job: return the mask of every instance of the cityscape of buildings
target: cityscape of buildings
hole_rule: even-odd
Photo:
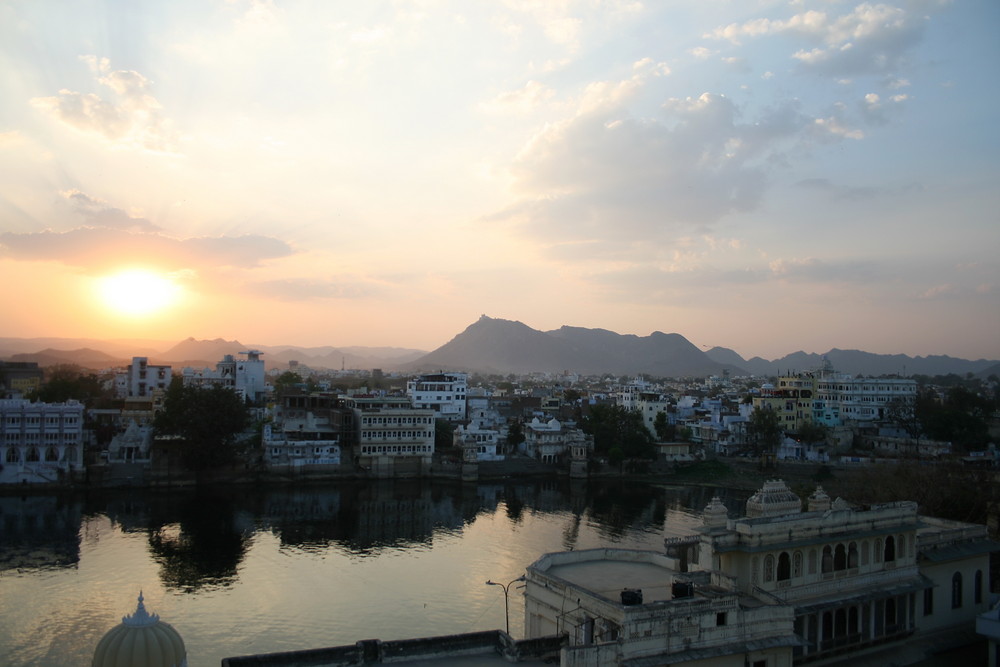
[[[266,370],[260,351],[224,356],[213,368],[176,370],[135,356],[127,367],[100,373],[109,400],[95,408],[76,400],[48,403],[32,399],[44,385],[44,371],[33,364],[5,362],[0,414],[0,482],[10,485],[166,485],[183,473],[173,452],[177,437],[157,432],[156,419],[174,386],[232,392],[251,417],[252,427],[243,434],[239,469],[264,479],[304,479],[445,477],[474,481],[481,466],[517,464],[579,479],[600,472],[610,463],[586,421],[603,408],[634,416],[653,448],[649,463],[663,469],[708,459],[749,456],[764,464],[785,461],[861,466],[911,459],[931,463],[952,458],[953,446],[910,431],[920,388],[912,378],[849,376],[828,367],[770,378],[714,376],[697,381],[656,380],[646,377],[515,376],[486,378],[452,370],[406,377],[382,372],[318,374],[300,366]],[[666,540],[662,553],[607,549],[547,554],[525,566],[525,639],[518,642],[505,635],[476,636],[475,648],[532,660],[558,654],[561,665],[751,664],[759,667],[826,662],[898,644],[913,636],[944,631],[969,633],[976,624],[991,642],[1000,638],[989,580],[990,556],[997,548],[984,526],[920,515],[915,501],[860,506],[829,497],[820,486],[804,503],[783,481],[769,481],[747,502],[743,518],[735,519],[717,497],[704,510],[702,528],[695,534]],[[963,452],[963,463],[994,466],[995,447],[985,442],[982,451]],[[299,655],[255,656],[256,664],[298,664]],[[140,600],[134,628],[157,628]],[[454,638],[425,638],[446,655],[456,650]],[[760,441],[761,414],[774,426],[772,440]]]

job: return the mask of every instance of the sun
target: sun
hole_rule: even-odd
[[[180,297],[181,289],[169,276],[143,269],[130,269],[98,279],[98,292],[101,299],[108,308],[122,315],[133,317],[154,315],[172,306]]]

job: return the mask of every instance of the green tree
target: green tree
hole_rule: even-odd
[[[518,445],[519,445],[525,441],[525,437],[522,422],[519,420],[514,420],[508,423],[507,443],[511,451],[515,451]]]
[[[752,411],[747,428],[747,432],[754,450],[759,454],[765,452],[776,452],[777,448],[780,443],[782,432],[776,412],[770,409],[763,409],[758,407]]]
[[[110,391],[105,389],[100,379],[94,374],[85,372],[81,367],[74,364],[62,364],[53,366],[46,370],[45,377],[45,383],[36,391],[29,394],[28,399],[51,403],[65,402],[69,400],[76,400],[90,407],[110,400]]]
[[[807,444],[825,441],[829,431],[825,425],[809,420],[804,422],[798,429],[797,435],[800,441]]]
[[[654,428],[657,439],[661,442],[668,442],[672,440],[676,437],[676,429],[674,425],[670,424],[666,413],[661,411],[657,413],[654,419]]]
[[[240,396],[228,388],[217,386],[208,387],[192,386],[185,387],[179,378],[174,378],[165,396],[163,408],[155,417],[154,428],[157,435],[172,435],[182,438],[182,464],[189,470],[200,471],[218,468],[233,463],[238,456],[237,439],[250,423],[249,411]]]
[[[447,420],[443,419],[435,419],[435,451],[447,450],[454,447],[454,436],[455,426]]]
[[[655,459],[655,449],[651,435],[644,425],[641,413],[628,410],[618,405],[600,404],[591,407],[588,413],[581,421],[581,429],[594,437],[595,453],[609,457],[612,449],[618,448],[625,459],[637,458],[648,459]]]
[[[279,398],[294,390],[299,385],[303,383],[303,379],[299,374],[289,370],[282,373],[274,381],[275,393]]]

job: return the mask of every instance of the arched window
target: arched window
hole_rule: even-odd
[[[960,608],[962,605],[962,576],[960,572],[955,572],[952,579],[952,609]]]
[[[35,462],[39,461],[40,457],[37,448],[33,447],[28,449],[26,461],[31,462]]]
[[[817,552],[814,548],[809,551],[809,574],[813,575],[817,573]]]
[[[831,547],[828,545],[823,547],[822,564],[822,572],[827,573],[832,572],[834,567],[833,556]]]
[[[45,454],[45,460],[55,462],[53,461],[58,461],[58,454],[57,450],[53,447],[47,447]]]
[[[895,598],[887,598],[885,605],[885,619],[886,625],[895,625],[897,613],[896,606],[896,602]]]
[[[63,460],[70,463],[74,463],[77,459],[76,450],[74,447],[67,447],[64,453]]]
[[[974,583],[974,603],[979,605],[982,601],[983,573],[981,570],[977,570],[975,574]]]
[[[888,535],[885,540],[883,559],[886,562],[891,562],[896,559],[895,550],[895,539],[892,535]]]
[[[793,553],[792,562],[792,578],[798,578],[802,576],[802,569],[803,559],[802,554],[799,550]]]
[[[787,552],[783,552],[778,556],[777,571],[777,581],[783,581],[791,578],[791,562],[789,554]]]
[[[751,584],[757,584],[759,577],[759,558],[755,555],[751,560]]]
[[[20,461],[20,453],[18,448],[14,447],[10,447],[7,451],[5,459],[7,463],[16,463]]]
[[[873,558],[875,563],[879,563],[882,562],[883,550],[882,540],[879,538],[874,541],[873,550]]]
[[[860,566],[865,566],[869,565],[870,555],[869,551],[870,547],[869,541],[865,540],[861,542],[860,559]]]
[[[847,564],[846,550],[844,544],[837,544],[834,554],[834,570],[840,571],[846,569]]]
[[[848,621],[848,632],[852,634],[858,632],[858,609],[855,605],[849,608]]]
[[[774,559],[773,555],[769,555],[765,556],[764,563],[764,567],[763,582],[770,582],[774,580]]]
[[[850,542],[848,548],[848,568],[857,568],[859,564],[858,559],[858,553],[857,544],[854,542]]]

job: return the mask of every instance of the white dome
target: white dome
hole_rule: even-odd
[[[144,606],[141,592],[135,614],[123,617],[122,623],[107,632],[96,647],[91,667],[187,667],[186,650],[181,636],[171,625],[160,620],[158,615],[148,613]]]

